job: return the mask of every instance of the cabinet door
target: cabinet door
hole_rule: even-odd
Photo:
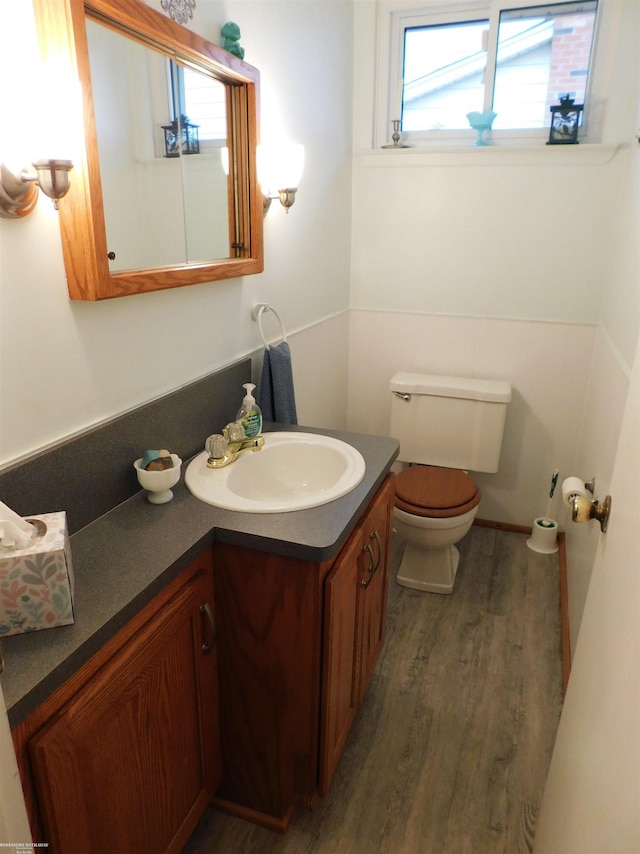
[[[357,631],[358,619],[358,587],[365,560],[363,531],[358,530],[338,559],[325,582],[324,658],[323,663],[323,708],[321,734],[320,795],[326,795],[359,704],[359,640]]]
[[[216,656],[212,622],[204,607],[213,608],[212,572],[201,570],[184,585],[166,607],[154,614],[127,645],[117,653],[30,743],[37,793],[51,850],[62,854],[130,852],[154,854],[181,850],[210,799],[219,779],[219,748],[216,697]]]
[[[365,521],[365,542],[364,547],[367,558],[359,583],[359,625],[358,630],[361,640],[360,673],[358,692],[359,700],[365,695],[378,658],[383,646],[386,614],[388,575],[388,559],[391,536],[391,516],[393,505],[393,487],[390,479],[378,494]]]
[[[379,492],[325,581],[325,601],[322,720],[321,735],[320,795],[326,795],[356,714],[369,683],[384,641],[387,594],[388,560],[393,502],[393,483],[390,477]]]

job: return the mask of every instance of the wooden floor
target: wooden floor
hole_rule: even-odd
[[[461,559],[453,595],[425,594],[399,587],[392,571],[386,643],[367,696],[357,718],[329,794],[312,813],[297,813],[287,834],[280,835],[212,810],[205,815],[184,854],[265,854],[269,852],[333,854],[513,854],[529,852],[562,704],[561,638],[557,555],[540,555],[526,548],[526,536],[475,526],[460,545]],[[404,544],[394,535],[392,569],[397,569]]]

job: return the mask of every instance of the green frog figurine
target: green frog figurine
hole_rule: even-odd
[[[243,47],[241,47],[239,43],[241,35],[240,28],[235,22],[228,22],[221,28],[222,42],[222,47],[229,52],[243,60],[245,52]]]

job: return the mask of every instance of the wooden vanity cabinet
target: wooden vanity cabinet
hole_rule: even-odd
[[[223,775],[215,802],[218,807],[271,828],[285,831],[295,806],[311,807],[319,794],[326,793],[352,723],[369,681],[383,642],[386,606],[388,554],[393,493],[392,478],[387,478],[334,562],[316,563],[220,543],[214,545],[214,573],[218,610],[220,707]]]
[[[89,661],[90,676],[82,685],[65,686],[47,703],[46,722],[28,720],[16,732],[19,763],[40,813],[43,841],[49,842],[51,851],[65,854],[136,851],[151,854],[181,851],[214,793],[220,777],[220,764],[217,704],[217,655],[213,617],[213,580],[210,551],[193,564],[110,643],[110,654],[99,653],[100,662]]]

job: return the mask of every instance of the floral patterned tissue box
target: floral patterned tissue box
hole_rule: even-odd
[[[0,546],[0,637],[74,623],[73,604],[74,581],[65,511],[24,517],[42,523],[47,527],[37,525],[42,535],[26,549],[11,549]]]

